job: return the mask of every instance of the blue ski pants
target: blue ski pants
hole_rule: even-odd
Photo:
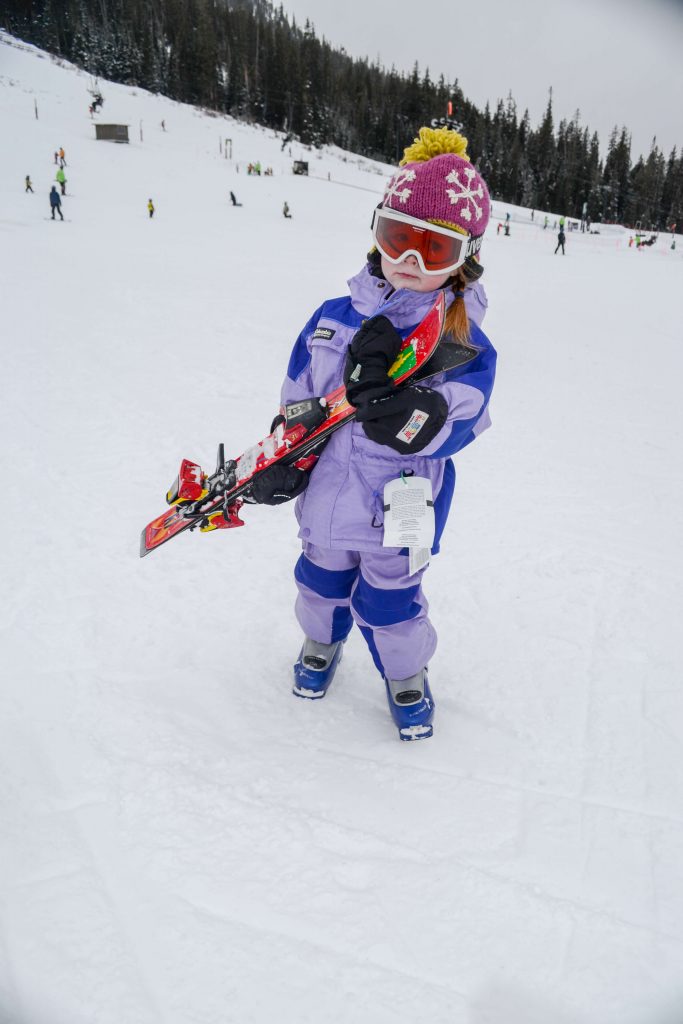
[[[420,586],[426,567],[410,577],[407,556],[387,550],[360,552],[326,549],[304,542],[303,551],[295,567],[295,577],[298,589],[295,611],[301,628],[308,637],[324,644],[346,639],[355,621],[366,641],[377,668],[384,677],[398,680],[408,678],[427,665],[436,648],[437,635],[428,617],[428,604]]]

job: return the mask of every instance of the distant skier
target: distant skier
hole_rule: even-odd
[[[26,175],[25,180],[25,192],[29,192],[33,193],[32,183],[31,182],[30,175]]]
[[[282,213],[283,211],[283,216],[287,219],[291,219],[291,215],[289,206],[288,205],[287,201],[284,202]]]
[[[545,214],[543,228],[544,230],[548,228],[549,220],[548,216],[546,215]]]
[[[154,215],[155,209],[153,201],[150,197],[147,206],[150,220]]]
[[[56,166],[59,162],[59,154],[56,150],[54,153],[54,162]]]
[[[60,220],[64,220],[61,208],[61,200],[55,185],[52,185],[49,196],[51,208],[51,219],[55,220],[55,211],[59,214]]]
[[[233,191],[230,191],[229,195],[230,195],[231,204],[234,206],[239,206],[243,205],[241,203],[237,201],[236,197]]]
[[[62,146],[59,151],[59,158],[60,168],[64,168],[66,165],[65,152]]]
[[[67,180],[62,166],[60,166],[56,173],[56,179],[60,186],[62,196],[66,195],[66,182]]]
[[[562,254],[565,255],[565,243],[566,239],[564,231],[561,226],[558,235],[558,242],[554,254],[556,254],[561,247],[562,250]]]

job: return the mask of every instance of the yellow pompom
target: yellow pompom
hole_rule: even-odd
[[[467,150],[468,140],[460,134],[446,128],[433,129],[429,127],[421,127],[418,136],[411,145],[405,148],[403,157],[399,165],[415,162],[425,162],[437,156],[450,153],[455,154],[469,161]]]

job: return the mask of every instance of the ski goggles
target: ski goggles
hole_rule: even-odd
[[[415,256],[422,272],[427,275],[441,275],[454,271],[463,264],[468,256],[478,252],[482,239],[459,233],[448,228],[435,225],[383,207],[379,207],[374,210],[371,228],[374,240],[378,250],[390,263],[399,264],[409,255]]]

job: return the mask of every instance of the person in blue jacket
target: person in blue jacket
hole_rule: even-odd
[[[294,669],[294,694],[315,700],[324,696],[339,664],[345,639],[356,622],[385,683],[389,708],[402,740],[416,740],[432,735],[434,706],[426,669],[438,643],[421,585],[427,560],[415,549],[385,543],[386,488],[401,480],[412,496],[434,512],[434,530],[426,543],[427,555],[437,553],[454,491],[455,471],[451,457],[475,440],[490,424],[488,406],[495,375],[496,353],[480,326],[486,306],[478,254],[490,214],[490,198],[484,181],[466,155],[467,140],[451,130],[423,128],[406,153],[373,217],[374,248],[361,272],[349,281],[350,295],[325,301],[307,323],[294,346],[281,394],[282,404],[324,395],[343,382],[357,418],[332,435],[312,472],[277,464],[255,478],[252,499],[272,505],[298,497],[296,512],[303,549],[294,571],[298,592],[296,615],[306,637]],[[446,330],[476,348],[476,359],[420,384],[394,388],[387,375],[405,336],[423,319],[442,289],[447,301]]]
[[[55,185],[53,185],[50,192],[49,196],[51,208],[51,219],[55,220],[55,213],[58,213],[61,220],[64,220],[61,208],[61,200]]]

